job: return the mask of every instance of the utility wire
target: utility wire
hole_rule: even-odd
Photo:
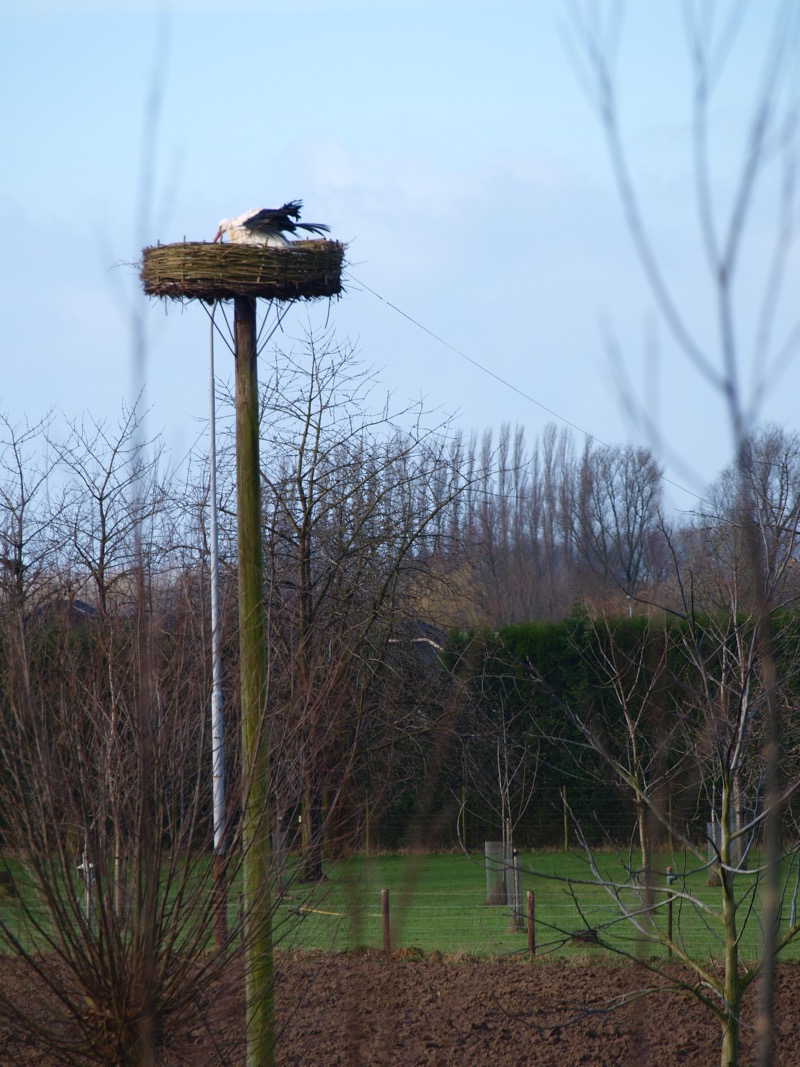
[[[607,443],[546,405],[488,367],[459,349],[392,302],[381,295],[364,282],[348,272],[347,277],[375,297],[381,302],[438,342],[504,386],[586,437],[596,441],[604,447],[621,454],[622,450],[618,446]],[[705,498],[681,484],[662,475],[661,480],[667,484],[704,504],[710,504]]]
[[[593,435],[586,432],[581,427],[562,416],[523,390],[453,345],[407,313],[393,303],[382,296],[363,282],[351,275],[347,275],[355,282],[374,296],[379,300],[440,343],[503,385],[577,431],[592,437],[605,447],[614,448],[614,446],[607,445]]]

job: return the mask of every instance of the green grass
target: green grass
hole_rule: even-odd
[[[292,883],[276,905],[275,942],[278,948],[341,950],[382,946],[381,889],[389,890],[393,947],[481,955],[527,955],[526,930],[513,928],[511,909],[506,905],[486,906],[487,884],[483,855],[452,854],[423,857],[391,855],[347,860],[329,866],[325,883],[316,887]],[[535,894],[537,956],[544,958],[617,958],[614,950],[651,956],[666,956],[664,947],[654,942],[645,944],[628,921],[621,918],[620,908],[597,882],[583,854],[554,852],[521,854],[523,908],[527,889]],[[666,931],[666,885],[663,873],[669,863],[682,876],[675,886],[705,902],[713,914],[705,915],[696,906],[676,899],[673,904],[673,938],[697,959],[721,957],[720,890],[708,886],[705,870],[687,873],[689,861],[664,853],[653,857],[656,887],[653,921],[657,930]],[[0,918],[28,947],[44,940],[27,926],[22,901],[10,893],[0,893]],[[748,960],[758,956],[761,935],[757,899],[741,939],[741,955]],[[611,851],[595,855],[602,876],[623,884],[628,876],[621,858]],[[632,909],[641,903],[641,888],[629,882],[620,897]],[[597,928],[602,946],[573,940],[573,932]],[[240,896],[239,882],[234,882],[229,893],[229,919],[235,923]],[[202,881],[211,873],[201,858],[193,874]],[[782,958],[800,959],[800,943],[790,945]],[[754,881],[743,874],[736,881],[741,896]],[[76,878],[73,891],[82,895],[83,885]],[[40,914],[45,931],[50,925],[45,913]],[[25,902],[36,914],[35,903],[29,896]],[[749,897],[739,912],[745,918]]]
[[[55,922],[33,871],[20,860],[12,857],[4,857],[0,862],[0,954],[13,953],[17,943],[27,952],[49,952],[59,939]],[[212,880],[212,866],[210,856],[194,856],[189,865],[168,875],[163,867],[163,890],[167,896],[166,922],[170,916],[170,908],[175,905],[180,891],[181,906],[185,908],[182,930],[176,939],[179,946],[192,936],[192,919],[201,924],[201,933],[207,936],[209,947],[213,946],[213,933],[207,912],[207,907]],[[62,916],[85,915],[85,882],[76,869],[65,871],[55,863],[47,872],[48,884],[59,900]],[[229,917],[232,925],[236,922],[238,890],[235,884],[229,898]],[[192,910],[193,900],[198,900],[199,907]],[[105,885],[110,889],[110,876]]]
[[[475,954],[527,954],[526,930],[513,931],[509,906],[486,906],[486,878],[483,857],[454,854],[425,857],[382,856],[370,859],[355,859],[331,866],[325,885],[315,888],[293,885],[278,908],[276,931],[278,947],[314,948],[338,950],[381,946],[381,888],[389,889],[393,947]],[[573,932],[588,928],[598,929],[601,942],[615,950],[664,957],[667,949],[655,943],[644,944],[609,894],[597,884],[583,854],[553,852],[522,855],[522,898],[531,889],[535,898],[537,955],[563,958],[613,955],[605,948],[572,939]],[[715,917],[684,901],[673,900],[673,939],[695,958],[710,959],[722,955],[721,926]],[[719,915],[720,890],[707,885],[707,873],[699,869],[674,885],[695,896]],[[757,908],[750,913],[740,945],[743,958],[757,957],[761,938]],[[628,875],[618,855],[608,851],[595,857],[604,877],[624,883]],[[661,874],[654,879],[662,889],[654,894],[653,921],[657,930],[667,931],[666,882]],[[691,861],[667,854],[654,856],[653,869],[663,872],[669,864],[683,875]],[[640,907],[640,888],[631,884],[620,896],[629,908]],[[800,943],[789,946],[782,958],[800,959]],[[752,877],[741,875],[736,885],[742,895],[752,883]],[[749,897],[739,912],[745,918]]]

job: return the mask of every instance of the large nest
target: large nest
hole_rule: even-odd
[[[241,296],[288,301],[340,295],[344,248],[343,243],[323,239],[294,241],[287,249],[247,245],[198,242],[178,243],[144,248],[140,275],[146,294],[177,299],[201,299],[209,303]]]

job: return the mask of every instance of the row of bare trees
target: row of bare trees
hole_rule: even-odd
[[[410,414],[365,408],[369,378],[348,353],[310,340],[310,366],[281,355],[263,397],[265,538],[271,589],[285,610],[293,599],[284,592],[289,585],[298,592],[292,623],[305,633],[318,603],[346,595],[346,584],[365,589],[358,567],[376,576],[395,555],[400,566],[383,592],[400,592],[414,617],[427,616],[436,624],[500,625],[532,618],[559,619],[580,602],[627,610],[631,602],[676,604],[674,570],[664,537],[706,587],[750,566],[740,522],[736,522],[738,472],[731,466],[697,501],[695,513],[680,523],[663,518],[661,473],[651,453],[645,448],[598,446],[589,439],[578,453],[571,434],[549,425],[529,449],[522,428],[466,439],[460,434],[400,425]],[[147,447],[148,460],[143,467],[138,417],[126,411],[118,426],[93,422],[74,424],[63,446],[48,440],[46,423],[20,429],[5,423],[2,564],[19,597],[58,594],[84,600],[103,617],[117,589],[130,590],[136,524],[147,523],[144,551],[162,586],[181,570],[188,571],[207,553],[207,482],[202,462],[182,485],[167,471],[162,454]],[[800,446],[797,435],[769,426],[752,437],[747,485],[766,531],[758,550],[781,586],[769,589],[770,597],[791,595]],[[232,468],[218,490],[222,512],[223,563],[233,559]],[[430,571],[442,579],[435,590],[421,591]],[[130,502],[134,487],[145,502],[137,513]]]
[[[593,606],[561,624],[512,626],[485,636],[482,662],[471,683],[462,733],[464,774],[478,805],[495,809],[495,825],[506,836],[526,819],[528,807],[548,808],[551,826],[558,820],[552,795],[553,775],[569,785],[571,827],[586,854],[589,880],[604,890],[614,910],[591,929],[592,937],[613,951],[631,956],[647,973],[642,986],[680,989],[698,998],[719,1020],[723,1064],[737,1063],[745,994],[767,980],[767,966],[800,937],[797,793],[800,786],[800,750],[797,745],[798,691],[797,533],[800,528],[800,477],[796,439],[772,429],[751,439],[747,478],[726,471],[709,497],[712,502],[687,530],[658,530],[673,575],[652,590],[643,589],[634,619]],[[779,775],[775,787],[769,787],[771,722],[781,722]],[[612,878],[596,848],[598,842],[617,847],[627,874]],[[698,951],[693,932],[699,923],[714,933],[717,949]],[[778,822],[778,877],[771,865],[770,820]],[[621,918],[634,935],[630,948],[614,939]],[[629,841],[614,815],[628,812]],[[584,891],[570,888],[581,909]],[[536,776],[548,779],[549,797]]]
[[[800,446],[792,435],[770,428],[750,440],[749,492],[757,510],[742,512],[741,480],[725,472],[692,522],[670,530],[659,512],[659,470],[646,450],[587,445],[577,454],[568,435],[551,430],[528,452],[522,431],[468,441],[441,426],[427,430],[420,414],[373,405],[370,380],[348,350],[313,336],[277,358],[262,395],[262,481],[271,735],[271,807],[284,827],[300,827],[301,877],[314,882],[324,877],[324,858],[362,840],[367,812],[373,821],[405,791],[435,798],[450,779],[445,753],[458,717],[448,691],[463,684],[442,680],[435,653],[451,620],[494,625],[521,617],[559,617],[579,599],[594,608],[634,604],[636,612],[685,611],[699,603],[733,627],[766,574],[770,603],[786,603],[794,596]],[[20,429],[3,423],[1,635],[3,650],[0,799],[5,868],[17,902],[3,935],[62,1008],[39,1030],[52,1047],[87,1048],[100,1061],[146,1062],[173,1039],[223,968],[225,955],[207,954],[218,908],[208,857],[212,831],[208,707],[211,682],[208,610],[207,480],[202,462],[181,483],[169,473],[136,412],[124,411],[119,424],[76,422],[60,444],[48,422]],[[460,774],[497,799],[500,823],[514,821],[508,798],[531,796],[539,752],[527,711],[496,715],[491,730],[477,702],[471,709],[470,760]],[[226,707],[233,726],[237,697],[232,450],[224,451],[220,477]],[[228,882],[238,878],[238,734],[228,731],[229,805]],[[614,645],[606,665],[638,760],[643,706],[625,704],[625,671],[613,676]],[[638,800],[644,826],[658,792],[643,779]],[[742,515],[755,515],[763,567],[752,567],[752,532]],[[753,693],[752,669],[737,651],[741,692]],[[718,650],[748,633],[738,629],[719,637]],[[231,944],[241,929],[229,907]],[[626,769],[634,782],[645,763]],[[441,780],[425,781],[433,764]],[[741,772],[730,787],[743,792]]]
[[[531,618],[558,619],[568,613],[576,601],[586,598],[622,602],[637,595],[641,585],[659,580],[665,564],[654,539],[662,497],[661,473],[652,455],[646,448],[597,446],[590,438],[579,451],[570,432],[552,425],[529,447],[523,428],[504,426],[495,440],[489,431],[479,441],[461,442],[464,469],[471,474],[457,513],[450,517],[459,546],[464,549],[472,609],[479,620],[494,626]]]
[[[671,610],[680,606],[681,596],[674,560],[691,567],[695,582],[728,581],[732,568],[740,581],[746,570],[755,583],[760,564],[748,554],[737,465],[730,466],[695,502],[694,510],[682,516],[665,514],[662,473],[649,449],[633,446],[599,446],[590,439],[577,451],[572,434],[551,426],[528,448],[523,428],[503,427],[497,439],[488,431],[480,441],[458,439],[455,453],[466,479],[456,503],[443,514],[435,542],[436,566],[450,563],[451,599],[438,605],[441,619],[451,608],[452,622],[496,626],[531,619],[558,620],[582,602],[611,612],[632,613],[650,605]],[[751,495],[760,529],[759,557],[776,575],[769,590],[770,600],[788,601],[796,590],[793,571],[800,468],[800,439],[797,434],[769,425],[754,432],[748,443],[747,492]]]
[[[21,431],[5,423],[2,536],[0,783],[4,881],[14,905],[0,915],[3,940],[36,981],[3,988],[1,1007],[58,1054],[106,1062],[157,1063],[163,1049],[178,1040],[188,1014],[202,1015],[208,991],[231,960],[225,949],[252,928],[236,910],[236,895],[221,903],[209,856],[212,828],[208,708],[211,681],[208,609],[207,484],[202,465],[182,484],[162,468],[160,452],[144,439],[142,417],[125,410],[119,424],[79,423],[60,444],[46,422]],[[262,391],[263,527],[269,680],[270,759],[269,809],[278,813],[277,829],[300,825],[301,881],[323,878],[323,845],[339,852],[353,840],[363,815],[356,795],[377,811],[392,784],[420,759],[418,735],[435,733],[436,711],[418,696],[425,687],[413,662],[421,596],[430,593],[430,570],[419,547],[429,524],[460,492],[446,435],[404,412],[368,408],[367,380],[349,352],[310,337],[295,353],[286,353]],[[229,726],[235,727],[238,685],[231,500],[234,467],[228,450],[220,472],[225,704]],[[228,810],[224,879],[235,888],[242,864],[238,730],[227,732]],[[221,908],[229,923],[223,952],[209,953]]]

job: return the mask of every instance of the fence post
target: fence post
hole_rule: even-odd
[[[673,930],[673,897],[671,893],[667,900],[667,937],[669,942],[668,951],[669,959],[673,954],[672,950]],[[675,876],[672,866],[666,867],[666,879],[668,886],[671,886],[675,880]]]
[[[527,921],[528,951],[531,956],[535,955],[535,900],[533,891],[528,890],[526,895],[527,901]]]
[[[385,888],[381,890],[382,933],[383,939],[383,950],[387,957],[391,955],[390,905],[389,904],[389,890]]]

